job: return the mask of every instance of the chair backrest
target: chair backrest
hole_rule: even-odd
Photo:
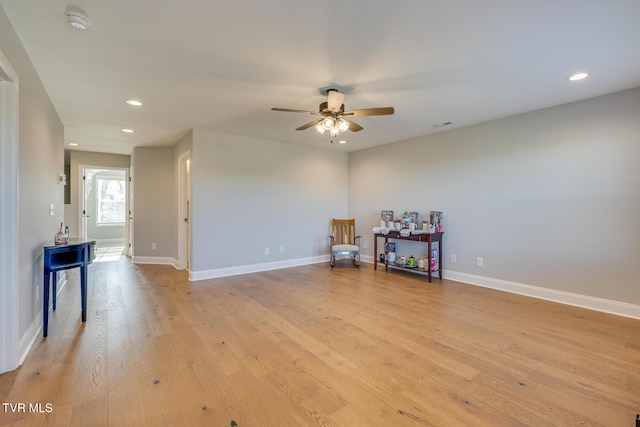
[[[333,218],[332,221],[331,230],[331,234],[334,238],[334,244],[355,244],[355,219],[337,219]]]

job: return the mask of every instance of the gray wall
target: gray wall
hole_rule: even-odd
[[[349,211],[366,230],[378,224],[381,209],[416,210],[422,214],[432,210],[441,210],[445,213],[444,268],[448,270],[640,305],[640,292],[637,263],[640,258],[640,170],[640,88],[618,93],[352,153],[349,157]],[[476,256],[484,257],[484,268],[476,267]],[[457,264],[449,263],[451,253],[457,254]],[[371,244],[366,255],[373,256]],[[413,248],[404,247],[407,255]]]
[[[39,78],[3,9],[0,6],[0,48],[19,78],[18,179],[18,214],[19,218],[18,235],[19,244],[18,253],[18,278],[19,334],[22,348],[25,340],[29,340],[41,324],[42,298],[37,299],[36,288],[42,292],[43,272],[42,247],[45,243],[53,242],[53,237],[64,217],[64,187],[59,184],[59,177],[64,171],[63,126],[46,93]],[[49,204],[54,204],[54,216],[49,215]]]
[[[128,169],[130,166],[130,156],[126,155],[112,154],[71,150],[69,154],[70,156],[70,176],[66,178],[70,187],[70,195],[71,203],[65,206],[64,217],[65,223],[69,225],[70,229],[70,235],[77,238],[80,226],[79,221],[79,187],[81,184],[81,176],[79,176],[79,169],[80,165],[87,166],[96,166]]]
[[[175,193],[173,151],[173,147],[138,147],[133,150],[131,165],[133,197],[133,255],[134,259],[142,257],[165,258],[174,258],[176,221],[175,212]],[[152,243],[156,243],[156,250],[152,249]]]
[[[345,217],[347,213],[347,153],[216,133],[195,128],[193,135],[191,177],[192,209],[192,271],[199,272],[221,268],[312,257],[327,254],[329,222],[331,217]],[[270,248],[270,255],[265,257],[264,248]],[[280,254],[279,247],[285,246],[285,254]]]

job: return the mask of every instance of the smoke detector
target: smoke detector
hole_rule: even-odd
[[[70,25],[75,28],[80,30],[84,30],[93,23],[91,21],[84,12],[76,8],[70,8],[66,10],[65,14]]]

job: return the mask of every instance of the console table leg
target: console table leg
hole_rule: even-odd
[[[373,254],[374,260],[374,270],[377,270],[378,257],[377,244],[378,239],[376,235],[374,233],[374,256]]]
[[[82,323],[86,322],[87,314],[86,316],[87,304],[87,267],[83,266],[81,269],[81,311]]]
[[[50,277],[51,273],[47,271],[44,275],[43,294],[43,337],[47,337],[48,333],[48,327],[49,295]]]
[[[56,310],[57,302],[57,277],[58,273],[56,272],[52,272],[53,276],[51,280],[52,284],[52,306],[54,312]]]
[[[432,270],[431,261],[432,245],[431,241],[429,238],[428,245],[428,257],[427,255],[428,263],[428,282],[431,283],[432,281]]]
[[[439,277],[441,281],[442,279],[443,264],[442,260],[443,252],[443,248],[442,239],[441,239],[438,244],[439,246]]]

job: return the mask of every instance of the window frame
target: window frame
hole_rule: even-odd
[[[126,212],[126,177],[123,177],[106,174],[96,174],[94,178],[96,183],[96,195],[95,199],[96,203],[95,218],[95,226],[100,228],[115,227],[121,227],[125,226],[127,217]],[[122,191],[123,197],[122,202],[124,206],[122,222],[101,222],[101,202],[107,202],[110,200],[101,200],[101,181],[118,181],[122,183]],[[113,200],[114,205],[119,202]]]

